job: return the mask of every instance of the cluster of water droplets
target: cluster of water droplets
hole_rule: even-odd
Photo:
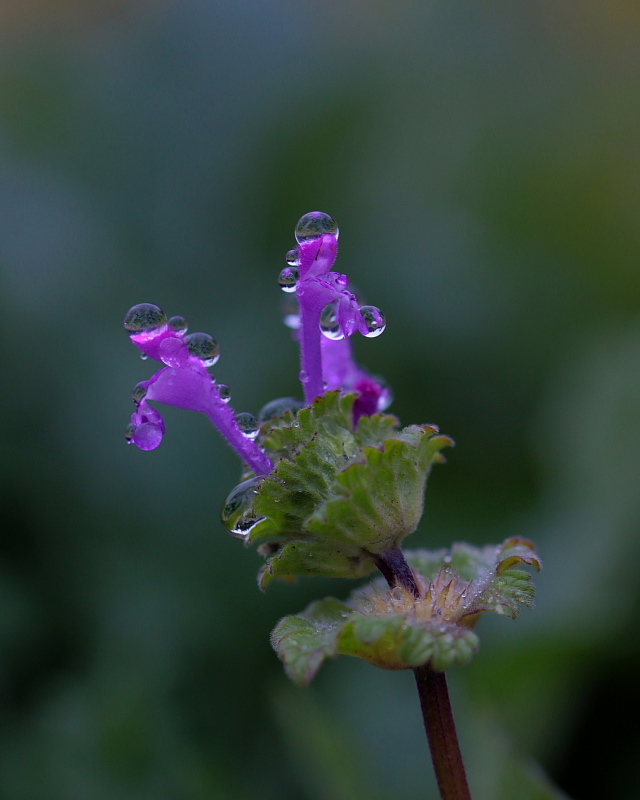
[[[224,525],[234,537],[245,540],[256,525],[266,518],[256,513],[253,507],[254,500],[264,476],[259,476],[244,481],[235,487],[228,496],[224,503],[221,514],[221,519]],[[290,412],[294,414],[304,406],[303,400],[290,397],[281,397],[264,404],[257,417],[249,413],[243,413],[236,415],[236,420],[244,435],[254,439],[258,435],[261,425],[268,420],[282,417],[285,413]]]
[[[299,244],[316,240],[328,233],[338,238],[339,230],[336,221],[329,215],[323,212],[310,212],[302,217],[298,222],[295,229],[295,238]],[[358,310],[357,328],[364,337],[373,338],[382,334],[386,326],[386,319],[378,307],[363,304]],[[322,311],[319,324],[321,332],[330,340],[341,340],[347,335],[340,320],[340,301],[336,300],[327,304]],[[296,291],[300,278],[300,255],[298,247],[286,253],[286,266],[280,273],[278,279],[279,286],[285,293],[292,294]],[[284,321],[287,326],[295,330],[300,327],[299,307],[292,301],[284,310]],[[337,273],[332,273],[337,292],[347,289],[348,284],[348,276]]]

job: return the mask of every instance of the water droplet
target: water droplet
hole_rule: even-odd
[[[328,338],[334,340],[339,340],[344,338],[344,334],[338,320],[337,311],[337,305],[335,301],[326,305],[321,313],[320,320],[320,328],[323,334]]]
[[[297,283],[299,279],[299,272],[298,268],[294,266],[286,267],[281,271],[278,279],[279,287],[285,292],[290,293],[295,291]]]
[[[336,284],[340,286],[346,287],[348,284],[349,280],[347,275],[343,274],[337,274],[336,278],[335,279]]]
[[[300,262],[299,259],[299,253],[297,249],[292,249],[287,252],[285,259],[287,264],[291,267],[298,267]]]
[[[219,360],[219,348],[216,341],[208,334],[199,332],[190,334],[185,339],[190,353],[201,360],[205,367],[211,367]]]
[[[298,222],[295,229],[295,236],[298,243],[310,241],[317,239],[326,234],[331,234],[338,237],[339,231],[337,224],[334,219],[327,214],[319,211],[315,211],[305,214]]]
[[[127,313],[124,319],[124,326],[126,330],[133,334],[149,331],[164,325],[167,321],[164,311],[156,305],[147,303],[142,303],[132,307]]]
[[[125,430],[125,439],[129,445],[132,443],[133,438],[136,428],[133,423],[129,423]]]
[[[445,555],[443,559],[444,563],[449,564],[452,562],[452,558],[451,555]]]
[[[259,424],[257,419],[253,414],[246,412],[242,412],[236,415],[236,421],[243,435],[250,439],[254,439],[258,436],[259,428]]]
[[[147,393],[147,388],[143,383],[139,383],[133,388],[132,397],[133,401],[137,406],[143,400]]]
[[[273,418],[281,417],[287,412],[291,412],[294,414],[304,406],[303,401],[292,397],[283,397],[271,401],[264,406],[259,412],[258,419],[260,423]]]
[[[162,340],[158,349],[158,354],[163,363],[170,367],[175,368],[185,366],[188,364],[190,352],[182,337],[178,336],[170,336]]]
[[[364,329],[361,328],[361,331],[366,337],[373,338],[378,336],[384,332],[386,325],[386,321],[384,316],[378,308],[373,306],[361,306],[360,311],[364,324]]]
[[[147,360],[149,356],[145,353],[141,353],[140,356],[141,360],[145,361]]]
[[[263,478],[259,477],[250,479],[241,483],[234,488],[225,501],[221,514],[222,522],[232,535],[241,539],[245,539],[249,533],[257,524],[265,519],[254,511],[253,506],[254,499]]]
[[[307,373],[304,369],[299,372],[299,379],[303,384],[307,382],[308,382],[309,378]]]
[[[227,404],[231,398],[231,392],[228,386],[223,384],[218,384],[217,386],[220,399]]]
[[[184,317],[180,316],[172,316],[168,321],[169,327],[176,332],[181,331],[186,331],[188,327],[187,321]]]

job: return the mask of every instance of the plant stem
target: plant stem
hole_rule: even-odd
[[[442,800],[471,800],[448,692],[445,673],[436,671],[427,663],[414,669],[425,729],[430,749],[435,772]],[[391,588],[400,584],[418,600],[421,595],[420,588],[413,572],[404,557],[402,550],[398,547],[376,558],[376,564]]]
[[[414,669],[424,722],[438,784],[442,800],[471,800],[470,794],[450,703],[445,673],[436,671],[428,663]]]

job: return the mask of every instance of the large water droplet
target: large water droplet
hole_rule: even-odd
[[[208,334],[201,332],[189,334],[185,339],[190,353],[201,360],[205,367],[211,367],[218,361],[220,352],[217,342]]]
[[[361,331],[366,337],[373,338],[378,336],[384,332],[386,325],[386,321],[384,315],[377,307],[371,306],[361,306],[360,311],[364,324],[364,330]]]
[[[300,262],[299,255],[299,251],[296,249],[292,249],[287,252],[285,259],[288,266],[293,267],[298,267]]]
[[[132,398],[135,404],[139,405],[142,400],[143,400],[147,393],[147,389],[142,383],[138,383],[134,388],[132,392]]]
[[[186,331],[188,327],[187,321],[184,317],[180,316],[173,316],[168,320],[168,324],[171,329],[177,332],[182,331]]]
[[[136,429],[136,427],[133,423],[129,423],[125,430],[125,439],[128,444],[132,444],[133,437]]]
[[[223,402],[228,403],[231,398],[231,393],[230,389],[227,385],[221,384],[217,384],[218,392],[220,398]]]
[[[335,301],[326,305],[321,313],[320,320],[320,328],[323,334],[328,338],[334,340],[339,340],[345,337],[340,325],[337,314],[337,305]]]
[[[287,412],[291,412],[294,414],[304,406],[303,401],[292,397],[283,397],[271,401],[264,406],[260,411],[258,417],[260,423],[273,418],[281,417]]]
[[[305,214],[298,222],[295,229],[295,236],[298,243],[301,243],[317,239],[326,234],[331,234],[338,237],[339,231],[337,224],[334,219],[327,214],[319,211],[315,211]]]
[[[250,439],[254,439],[257,437],[259,430],[259,424],[257,419],[253,414],[246,412],[242,412],[236,415],[236,421],[243,435]]]
[[[298,268],[294,266],[285,267],[281,272],[278,278],[278,282],[281,289],[285,292],[290,293],[295,291],[297,283],[299,279],[299,272]]]
[[[265,518],[257,514],[253,508],[253,501],[263,478],[257,477],[243,482],[234,488],[225,501],[221,514],[222,522],[232,535],[241,539],[245,539],[251,530]]]
[[[132,307],[127,313],[124,319],[124,326],[126,330],[133,334],[155,329],[165,324],[167,321],[166,315],[162,309],[155,305],[147,303],[142,303]]]

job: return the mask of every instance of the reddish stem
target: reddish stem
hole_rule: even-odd
[[[445,673],[434,670],[428,663],[414,669],[424,723],[436,776],[442,800],[471,800],[470,794],[451,707]],[[417,599],[422,595],[413,571],[407,562],[401,549],[399,547],[375,558],[376,564],[391,587],[401,585]]]

